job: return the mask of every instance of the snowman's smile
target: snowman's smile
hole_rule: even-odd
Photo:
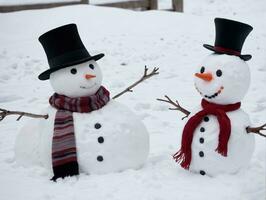
[[[81,89],[91,89],[96,86],[96,83],[92,84],[94,85],[88,86],[80,86]]]
[[[222,90],[223,92],[224,87],[222,86],[220,87],[218,91],[211,95],[207,95],[202,93],[195,84],[196,91],[197,90],[200,94],[200,95],[206,98],[210,99],[215,98],[220,94],[221,94]]]

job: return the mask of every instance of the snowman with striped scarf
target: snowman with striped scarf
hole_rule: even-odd
[[[144,125],[136,115],[125,106],[111,99],[109,92],[106,88],[101,85],[102,81],[102,73],[100,68],[96,61],[103,57],[104,53],[93,56],[90,55],[84,46],[79,36],[76,24],[69,24],[52,30],[42,35],[39,39],[44,49],[47,56],[50,68],[38,76],[40,80],[50,80],[51,85],[55,92],[49,99],[50,106],[42,112],[49,115],[47,120],[42,119],[37,122],[32,120],[22,129],[16,140],[15,151],[16,161],[24,166],[35,165],[43,166],[53,174],[52,181],[69,176],[77,175],[81,173],[90,174],[101,174],[115,172],[119,172],[128,169],[138,169],[143,166],[148,156],[149,150],[149,135]],[[144,80],[158,73],[156,67],[151,74],[147,74],[147,68],[145,68],[145,72],[141,80]],[[129,88],[123,92],[130,91]]]

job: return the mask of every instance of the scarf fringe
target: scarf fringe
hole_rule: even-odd
[[[186,156],[186,154],[181,150],[178,151],[178,152],[173,155],[173,159],[178,163],[182,166],[181,167],[187,170],[188,170],[190,166],[191,156],[189,157],[190,156]]]
[[[227,157],[227,147],[221,148],[222,147],[218,147],[214,150],[217,152],[222,155],[222,156]]]

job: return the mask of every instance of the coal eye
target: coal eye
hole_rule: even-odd
[[[77,72],[76,68],[73,68],[69,71],[73,74],[76,74]]]
[[[201,73],[204,73],[205,69],[206,68],[202,66],[200,70]]]
[[[219,77],[223,76],[222,75],[222,71],[220,69],[216,71],[216,75]]]
[[[94,69],[94,65],[92,64],[90,64],[89,67],[93,70]]]

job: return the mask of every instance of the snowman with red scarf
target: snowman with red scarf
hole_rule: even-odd
[[[90,55],[84,46],[79,36],[77,28],[75,24],[69,24],[49,31],[39,38],[47,56],[50,68],[38,76],[40,80],[49,80],[52,87],[55,92],[49,99],[50,106],[42,112],[49,115],[48,120],[31,120],[21,131],[16,140],[15,151],[16,161],[24,166],[35,165],[40,165],[46,168],[53,173],[52,180],[69,176],[77,175],[81,172],[87,174],[101,174],[122,171],[128,169],[137,169],[144,165],[149,153],[149,135],[144,125],[134,113],[125,106],[111,99],[109,92],[105,87],[101,86],[102,80],[102,73],[100,67],[96,61],[103,57],[104,53],[93,56]]]
[[[202,175],[206,175],[214,176],[223,173],[235,173],[248,165],[254,150],[254,135],[248,133],[253,132],[261,134],[260,130],[265,130],[265,125],[257,128],[251,128],[248,114],[241,109],[241,101],[247,92],[250,84],[250,73],[248,65],[245,61],[251,59],[251,55],[242,55],[241,51],[244,41],[253,28],[249,25],[235,21],[219,18],[215,18],[216,34],[215,46],[205,44],[204,47],[215,52],[206,58],[198,68],[195,74],[194,84],[196,89],[203,98],[200,106],[190,112],[180,106],[178,102],[173,102],[170,98],[166,96],[167,100],[163,99],[158,100],[167,102],[176,106],[176,110],[180,110],[188,116],[188,120],[184,127],[181,142],[181,148],[173,157],[183,168]]]

